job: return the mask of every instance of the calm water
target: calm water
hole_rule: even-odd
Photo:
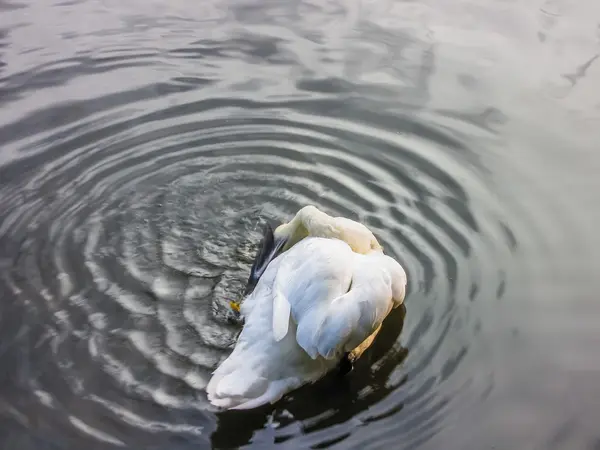
[[[0,1],[0,448],[5,449],[196,449],[213,448],[600,449],[600,328],[599,269],[600,151],[600,3],[594,1],[542,0],[377,1],[373,0],[132,0]],[[290,395],[274,407],[245,413],[214,413],[203,392],[211,372],[231,349],[238,330],[227,318],[227,302],[240,296],[264,223],[285,220],[306,203],[366,222],[407,270],[410,288],[405,309],[391,316],[375,346],[345,381],[334,377]]]

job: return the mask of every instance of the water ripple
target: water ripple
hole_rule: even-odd
[[[164,80],[119,87],[112,92],[55,102],[7,119],[0,130],[0,145],[11,149],[10,161],[0,167],[0,202],[1,294],[2,355],[16,389],[3,398],[6,413],[49,440],[67,445],[83,441],[123,446],[192,445],[232,447],[262,440],[291,448],[378,448],[392,444],[414,449],[446,427],[449,408],[457,415],[489,386],[459,384],[456,375],[474,350],[472,339],[482,324],[482,311],[505,291],[512,253],[520,246],[519,237],[490,189],[485,167],[465,136],[474,131],[493,140],[491,129],[457,117],[396,110],[388,103],[354,98],[360,87],[347,80],[303,78],[292,84],[291,92],[273,94],[265,84],[254,90],[222,86],[208,69],[206,75],[179,74]],[[401,261],[410,279],[406,309],[390,315],[380,337],[358,365],[356,372],[341,383],[335,376],[291,394],[274,408],[242,414],[214,414],[203,392],[211,373],[232,349],[239,330],[229,313],[228,301],[239,299],[265,222],[282,222],[309,202],[330,213],[364,221],[380,239],[387,253]],[[218,60],[269,63],[269,67],[291,64],[282,41],[259,37],[225,42],[204,40],[157,55],[157,51],[115,46],[98,55],[82,55],[2,75],[0,89],[2,106],[9,107],[35,91],[55,91],[74,81],[187,60],[209,67]]]

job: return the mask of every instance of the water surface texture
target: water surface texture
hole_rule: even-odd
[[[0,0],[0,448],[13,450],[269,448],[398,449],[600,449],[600,315],[599,282],[600,136],[600,2],[559,0],[378,0],[129,0]],[[332,377],[290,395],[274,406],[243,413],[218,413],[207,404],[205,388],[212,370],[229,354],[239,329],[229,318],[228,300],[239,300],[264,224],[284,221],[309,202],[332,214],[359,219],[372,228],[388,252],[405,266],[410,281],[405,309],[393,313],[376,343],[347,379]]]

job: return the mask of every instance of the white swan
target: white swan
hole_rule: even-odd
[[[208,400],[215,406],[230,409],[248,409],[275,402],[287,393],[305,384],[316,381],[336,366],[348,352],[355,358],[370,346],[382,323],[391,310],[402,303],[405,295],[406,275],[401,265],[385,254],[372,233],[363,225],[348,219],[331,217],[310,205],[299,211],[292,221],[277,228],[272,236],[265,237],[265,246],[258,256],[249,281],[257,285],[244,301],[240,311],[246,322],[232,353],[215,371],[207,387]]]

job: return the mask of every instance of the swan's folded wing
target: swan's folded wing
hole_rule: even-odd
[[[307,315],[296,314],[292,305],[292,313],[298,324],[297,341],[308,354],[314,359],[319,355],[327,359],[338,358],[344,353],[352,351],[373,333],[381,324],[393,307],[391,279],[386,267],[377,259],[357,256],[352,277],[352,286],[349,291],[337,297],[328,299],[312,310]]]
[[[332,300],[347,291],[351,279],[353,259],[351,250],[348,245],[340,241],[321,238],[306,238],[283,255],[273,285],[273,332],[275,340],[280,340],[284,338],[288,330],[290,317],[297,323],[301,320],[309,318]]]
[[[320,314],[314,316],[308,320],[301,320],[298,326],[298,343],[314,358],[319,355],[327,359],[338,358],[343,354],[352,351],[364,341],[379,327],[391,308],[391,302],[382,302],[374,302],[362,299],[369,294],[357,289],[349,292],[336,299],[325,308],[321,309]]]

